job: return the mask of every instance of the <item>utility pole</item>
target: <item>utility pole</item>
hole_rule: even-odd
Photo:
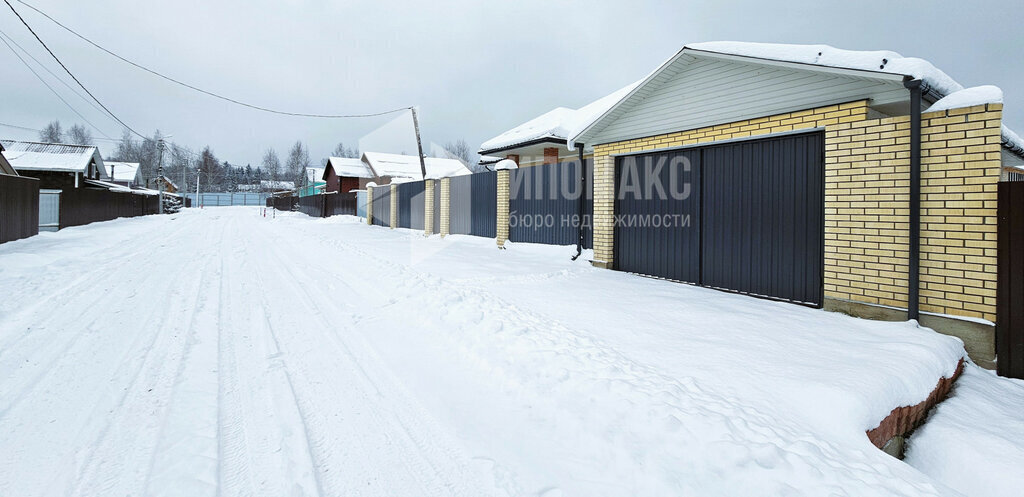
[[[163,199],[163,178],[162,157],[164,146],[164,141],[162,137],[158,141],[158,179],[159,203],[158,214],[164,214]]]
[[[419,158],[423,180],[427,180],[427,174],[425,166],[425,160],[421,143],[420,130],[419,130],[417,114],[415,106],[410,108],[412,115],[416,137]]]

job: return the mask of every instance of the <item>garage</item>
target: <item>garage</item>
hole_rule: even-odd
[[[807,133],[616,157],[614,267],[620,270],[780,300],[820,306],[823,299],[824,231],[824,135],[820,132]]]

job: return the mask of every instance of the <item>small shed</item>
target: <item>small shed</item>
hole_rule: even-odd
[[[357,158],[329,157],[327,165],[323,172],[322,178],[326,183],[326,192],[347,192],[359,189],[365,189],[367,184],[375,179],[375,175],[366,163]]]

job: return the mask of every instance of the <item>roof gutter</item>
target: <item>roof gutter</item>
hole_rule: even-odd
[[[549,143],[563,145],[567,145],[567,140],[553,137],[541,137],[516,144],[487,150],[482,150],[478,151],[478,155],[490,155],[494,153],[499,152],[545,143]]]
[[[920,79],[906,79],[903,84],[910,92],[910,173],[909,228],[908,308],[908,320],[919,320],[920,260],[921,204],[921,124],[922,100],[927,87]]]

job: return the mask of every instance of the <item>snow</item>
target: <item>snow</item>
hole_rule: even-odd
[[[90,146],[28,142],[5,140],[0,140],[4,149],[3,154],[13,167],[17,170],[25,170],[71,172],[87,173],[90,164],[94,162],[99,166],[101,179],[110,179],[103,165],[103,161],[97,148]]]
[[[10,288],[0,306],[0,495],[542,495],[956,495],[939,481],[877,450],[864,435],[895,407],[924,401],[940,377],[951,375],[964,351],[960,341],[907,323],[879,322],[591,267],[585,260],[569,261],[576,248],[513,243],[500,252],[492,239],[466,236],[424,237],[422,231],[379,228],[347,215],[321,219],[286,212],[264,218],[259,207],[225,207],[95,223],[0,245],[0,288]]]
[[[98,186],[112,191],[119,192],[130,192],[134,191],[131,188],[118,184],[100,180],[84,179],[84,183],[89,185]]]
[[[306,167],[306,176],[307,184],[315,184],[323,181],[324,171],[325,173],[325,168],[315,167]]]
[[[565,140],[569,137],[574,135],[576,131],[585,128],[636,87],[642,81],[637,81],[608,95],[575,110],[563,107],[556,108],[540,116],[507,131],[483,143],[480,147],[480,153],[513,147],[534,140],[548,138],[558,140]]]
[[[507,159],[503,159],[495,163],[494,170],[510,170],[517,169],[518,165],[513,160]]]
[[[964,373],[955,385],[950,397],[931,412],[926,424],[912,434],[909,440],[906,462],[940,482],[968,496],[1001,497],[1019,496],[1024,488],[1024,391],[1024,381],[1001,378],[972,364],[967,366]]]
[[[365,162],[358,158],[329,157],[329,164],[334,170],[337,175],[341,177],[368,178],[373,178],[374,175]]]
[[[372,152],[365,152],[362,159],[370,168],[377,177],[410,178],[417,180],[423,180],[423,169],[418,156]],[[458,176],[472,173],[460,160],[453,159],[426,157],[424,163],[427,172],[426,179],[439,179],[445,177]]]
[[[109,161],[105,161],[104,164],[108,178],[112,176],[114,181],[133,182],[136,180],[140,164],[136,163]]]
[[[1003,92],[999,87],[990,85],[983,85],[964,89],[949,94],[932,104],[925,112],[930,112],[943,111],[958,108],[969,107],[991,103],[1003,103]]]

